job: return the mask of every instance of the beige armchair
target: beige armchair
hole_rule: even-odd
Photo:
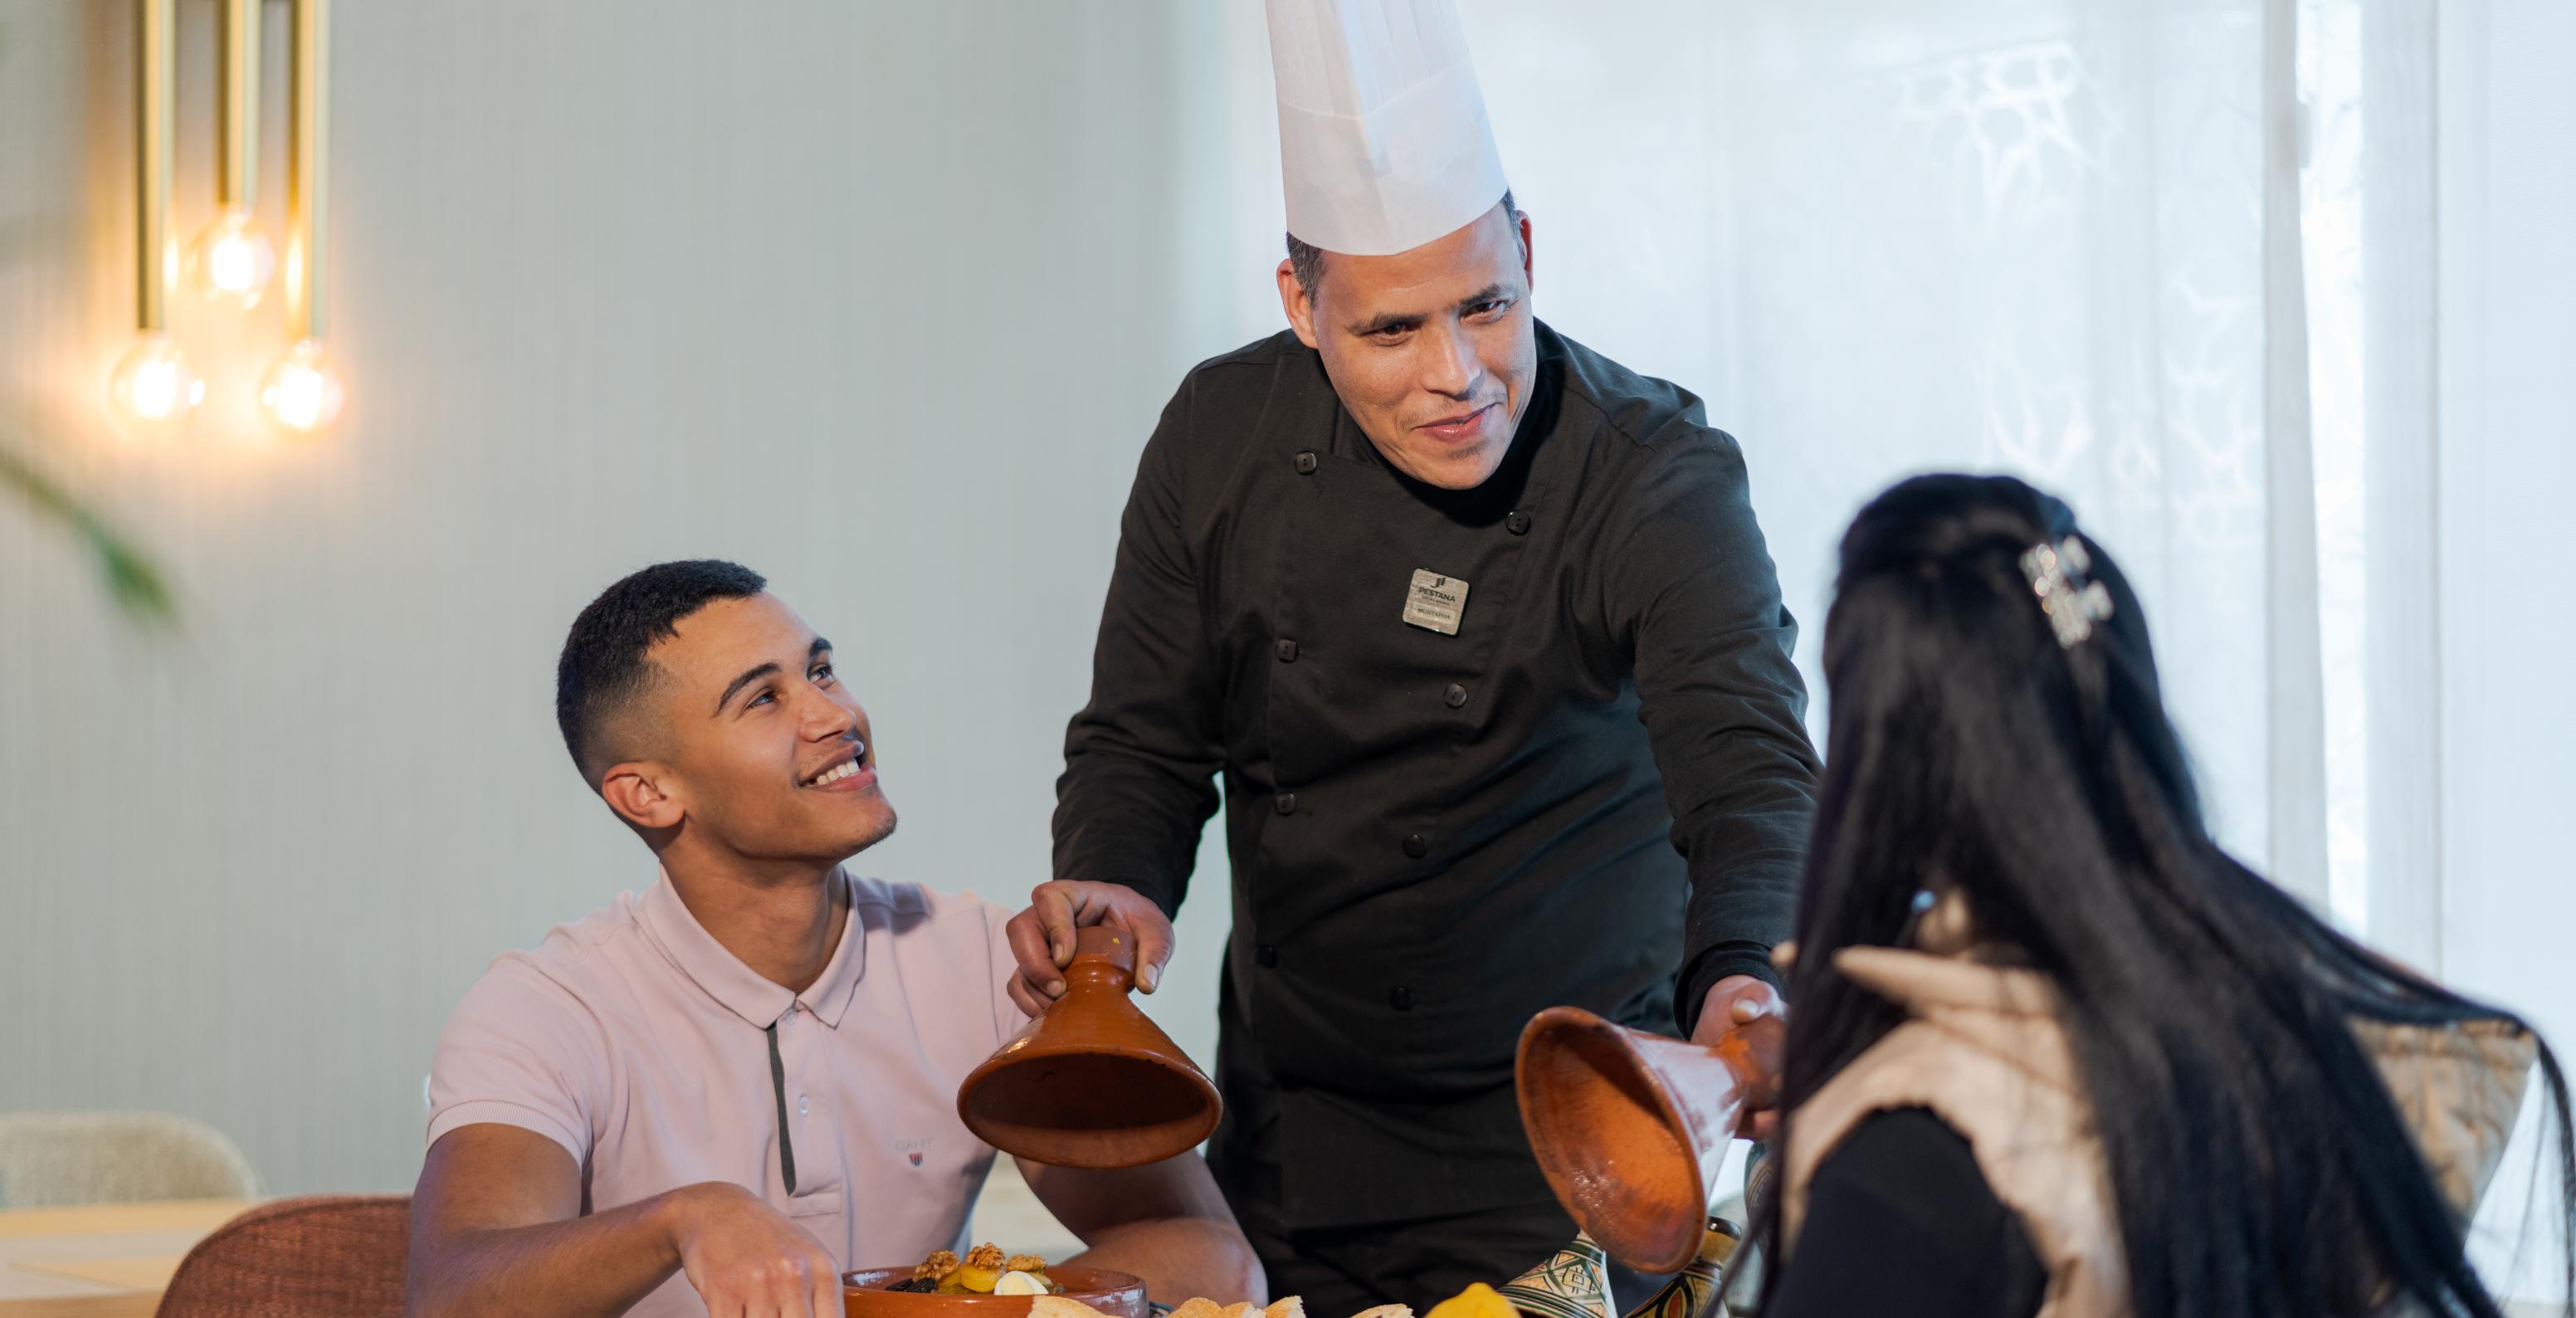
[[[173,1199],[250,1198],[258,1194],[257,1178],[241,1151],[221,1133],[200,1121],[168,1114],[137,1112],[73,1112],[65,1113],[0,1113],[0,1209]]]

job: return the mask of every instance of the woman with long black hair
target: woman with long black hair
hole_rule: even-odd
[[[1936,475],[1900,483],[1865,509],[1847,534],[1824,643],[1832,732],[1789,975],[1780,1195],[1763,1223],[1768,1318],[1878,1313],[2119,1318],[2501,1313],[2465,1256],[2465,1222],[2508,1137],[2535,1058],[2552,1106],[2558,1204],[2576,1206],[2565,1081],[2554,1057],[2517,1017],[2450,992],[2352,942],[2221,850],[2207,831],[2185,758],[2162,706],[2143,613],[2118,568],[2058,501],[2012,479]]]

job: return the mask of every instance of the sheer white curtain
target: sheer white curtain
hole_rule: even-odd
[[[1817,622],[1829,582],[1831,537],[1862,499],[1904,473],[1941,467],[2013,471],[2066,496],[2131,569],[2153,613],[2169,699],[2195,753],[2222,838],[2270,875],[2408,960],[2442,970],[2441,453],[2440,202],[2436,127],[2446,122],[2438,55],[2468,84],[2481,56],[2437,41],[2432,0],[1825,0],[1797,5],[1634,3],[1569,14],[1543,0],[1465,0],[1506,161],[1539,230],[1540,308],[1564,330],[1706,394],[1712,417],[1744,439],[1791,601]]]
[[[2576,472],[2566,423],[2491,354],[2565,374],[2576,268],[2539,234],[2576,205],[2576,95],[2537,53],[2576,39],[2564,0],[1799,0],[1639,0],[1575,7],[1548,0],[1460,0],[1507,167],[1535,226],[1539,313],[1580,340],[1701,392],[1713,420],[1741,437],[1812,678],[1835,535],[1862,500],[1904,474],[1931,469],[2009,470],[2063,495],[2133,574],[2151,614],[2166,687],[2224,841],[2258,868],[2405,960],[2532,1013],[2562,1041],[2576,1037],[2576,977],[2518,912],[2576,918],[2545,813],[2576,789],[2566,750],[2529,732],[2576,732],[2576,706],[2516,655],[2568,652],[2576,625],[2514,620],[2488,556],[2549,550],[2517,473]],[[1221,119],[1243,281],[1224,285],[1245,336],[1279,324],[1265,269],[1276,257],[1276,180],[1257,5],[1230,17]],[[2487,1264],[2502,1267],[2521,1228],[2520,1195],[2490,1202]],[[2546,1294],[2539,1250],[2518,1289]]]
[[[1613,7],[1586,19],[1581,34],[1537,2],[1476,5],[1472,28],[1509,166],[1542,236],[1540,307],[1565,330],[1704,391],[1712,416],[1744,438],[1793,604],[1820,623],[1834,533],[1859,502],[1903,473],[1938,468],[2011,470],[2064,495],[2135,576],[2155,620],[2167,687],[2228,842],[2297,892],[2326,898],[2326,770],[2314,474],[2298,212],[2298,100],[2287,94],[2290,6],[2250,0],[2020,0],[1929,6],[1902,1]]]

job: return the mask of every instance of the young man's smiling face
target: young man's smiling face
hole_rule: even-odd
[[[600,789],[613,808],[647,833],[690,834],[693,846],[748,862],[836,863],[890,835],[897,819],[877,780],[876,756],[867,717],[834,670],[831,645],[775,596],[765,593],[711,601],[674,623],[674,634],[657,641],[645,654],[657,677],[637,701],[640,741],[652,754],[607,768]]]

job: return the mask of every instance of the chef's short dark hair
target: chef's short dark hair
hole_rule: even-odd
[[[1297,281],[1302,291],[1311,299],[1322,275],[1323,250],[1301,240],[1292,232],[1286,235],[1287,252]],[[1507,188],[1499,203],[1516,224],[1521,214],[1515,204],[1511,191]],[[1528,255],[1524,246],[1523,256]]]
[[[572,624],[557,664],[556,718],[567,748],[584,779],[597,789],[601,770],[624,759],[625,742],[614,733],[620,717],[653,683],[657,672],[646,655],[655,642],[676,635],[676,625],[715,600],[746,598],[765,590],[765,577],[743,566],[724,560],[700,559],[660,563],[637,571],[610,586],[580,612]]]

